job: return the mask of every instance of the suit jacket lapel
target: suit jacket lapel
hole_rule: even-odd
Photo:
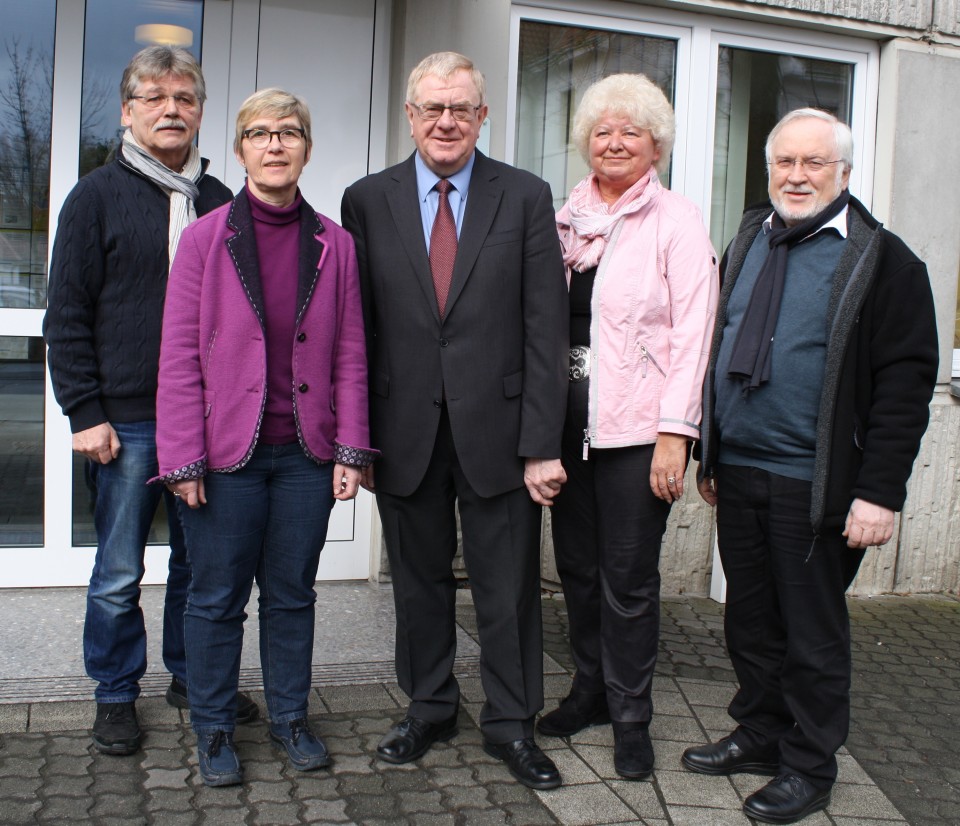
[[[302,199],[299,212],[299,235],[297,313],[297,324],[299,325],[313,293],[320,274],[321,266],[326,253],[326,245],[319,239],[324,230],[323,226],[316,214],[306,201]]]
[[[424,238],[424,232],[419,203],[414,158],[412,154],[407,162],[399,169],[394,177],[394,187],[387,190],[386,197],[403,249],[410,261],[426,300],[438,324],[440,321],[434,285]]]
[[[484,155],[477,150],[470,181],[466,207],[458,245],[451,286],[446,305],[446,315],[449,316],[456,301],[463,289],[489,232],[503,195],[503,190],[498,180],[498,174],[491,166]]]
[[[225,223],[236,233],[225,241],[246,294],[260,322],[261,327],[265,329],[264,318],[264,305],[252,216],[245,190],[234,198]]]

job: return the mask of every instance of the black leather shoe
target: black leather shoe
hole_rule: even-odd
[[[763,775],[776,775],[779,771],[779,761],[774,755],[745,752],[733,739],[730,735],[715,743],[689,748],[684,751],[681,760],[684,767],[693,772],[711,775],[727,775],[739,773],[749,773]]]
[[[190,708],[186,684],[175,676],[173,676],[165,694],[165,698],[168,704],[176,708],[187,710]],[[256,720],[259,716],[259,707],[247,694],[237,691],[237,701],[236,724],[247,724]]]
[[[552,789],[562,785],[558,769],[551,759],[545,755],[532,738],[528,738],[501,744],[492,743],[484,739],[483,747],[487,754],[505,763],[512,776],[523,785],[533,789],[542,790]]]
[[[815,787],[802,777],[791,774],[783,774],[770,781],[766,786],[747,797],[743,805],[743,811],[749,817],[765,823],[784,824],[793,823],[815,812],[827,808],[832,794],[829,789],[823,790]]]
[[[395,764],[403,764],[417,759],[423,755],[433,743],[447,741],[458,733],[456,713],[447,720],[436,724],[410,716],[405,717],[386,734],[377,746],[377,755],[384,761]]]
[[[647,723],[622,723],[613,721],[614,741],[614,768],[620,776],[629,780],[642,780],[649,776],[653,770],[655,758],[653,746],[649,734]]]
[[[589,694],[571,691],[569,695],[562,700],[558,708],[541,717],[536,724],[537,731],[544,735],[554,737],[569,737],[590,726],[606,724],[610,722],[610,718],[605,694]]]

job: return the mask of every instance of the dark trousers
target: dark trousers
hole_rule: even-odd
[[[844,592],[864,552],[849,550],[839,528],[825,529],[815,538],[810,523],[811,484],[751,467],[720,465],[717,476],[717,521],[720,556],[728,583],[725,622],[726,640],[740,686],[728,710],[738,725],[734,738],[742,747],[779,755],[782,771],[799,774],[821,789],[832,786],[837,773],[835,753],[848,734],[851,661],[849,622]]]
[[[481,649],[481,679],[486,698],[479,720],[485,738],[500,743],[533,736],[533,719],[543,705],[542,650],[539,556],[541,512],[524,487],[490,498],[480,497],[466,480],[457,457],[447,413],[444,408],[430,464],[418,489],[410,496],[396,496],[378,491],[377,498],[391,570],[396,610],[396,668],[399,685],[411,699],[408,714],[436,723],[457,712],[460,692],[452,671],[456,648],[455,600],[457,587],[451,564],[457,549],[456,508],[460,515],[464,556],[477,617]]]
[[[582,459],[583,426],[586,420],[586,382],[572,386],[564,435],[562,459],[568,478],[551,512],[555,554],[568,612],[571,647],[576,668],[573,691],[606,695],[612,718],[620,722],[648,722],[652,715],[651,689],[658,648],[660,605],[659,553],[671,505],[654,496],[648,483],[654,445],[591,450],[587,462]]]

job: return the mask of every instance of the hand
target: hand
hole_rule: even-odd
[[[333,495],[336,500],[345,501],[352,499],[357,495],[363,474],[361,469],[355,467],[343,465],[339,463],[335,465],[333,475]]]
[[[697,482],[698,491],[705,502],[712,507],[716,506],[718,500],[717,489],[717,482],[716,478],[707,477]]]
[[[847,537],[847,545],[851,548],[866,548],[872,546],[880,546],[889,541],[893,534],[894,518],[894,511],[878,505],[859,499],[855,499],[850,507],[842,536]]]
[[[374,465],[371,464],[361,470],[361,476],[360,485],[365,489],[372,493],[376,493],[374,474]]]
[[[531,497],[535,503],[545,506],[552,506],[554,497],[558,494],[562,486],[567,481],[567,475],[559,459],[550,459],[528,458],[525,461],[524,482]]]
[[[73,451],[99,464],[107,464],[118,457],[121,446],[118,435],[108,421],[95,426],[73,434],[72,441],[72,447]]]
[[[200,479],[185,480],[174,483],[168,484],[167,487],[172,493],[191,509],[197,509],[202,505],[206,504],[204,481],[201,477]]]
[[[681,498],[684,487],[684,474],[686,469],[688,441],[686,436],[668,433],[659,433],[657,439],[651,463],[650,484],[653,494],[664,501],[671,503]]]

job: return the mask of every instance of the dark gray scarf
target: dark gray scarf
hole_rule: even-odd
[[[824,211],[794,226],[787,228],[779,214],[775,213],[767,237],[769,249],[754,286],[731,352],[728,376],[741,381],[742,390],[745,395],[770,379],[770,355],[784,287],[789,249],[813,233],[841,212],[848,204],[850,197],[849,190],[844,190]]]

